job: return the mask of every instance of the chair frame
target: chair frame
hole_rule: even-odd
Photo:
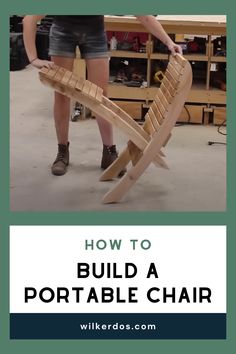
[[[164,159],[164,155],[161,149],[165,146],[171,136],[171,132],[183,108],[191,87],[192,81],[192,71],[190,63],[181,55],[177,54],[175,56],[171,56],[161,86],[157,89],[157,93],[145,117],[145,123],[142,127],[127,113],[119,107],[113,102],[103,95],[103,90],[89,81],[78,77],[74,74],[66,69],[55,66],[52,69],[42,68],[39,74],[40,79],[42,83],[60,93],[79,102],[93,111],[96,115],[100,116],[124,132],[129,139],[127,147],[113,163],[109,168],[105,170],[100,179],[102,181],[110,180],[118,176],[121,170],[127,166],[130,161],[132,161],[132,167],[127,170],[127,172],[111,190],[106,193],[103,199],[103,203],[114,203],[120,201],[149,165],[152,161],[155,165],[165,168],[169,168]]]

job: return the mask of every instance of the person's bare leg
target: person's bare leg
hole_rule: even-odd
[[[56,132],[58,143],[58,151],[57,156],[51,168],[52,173],[58,176],[66,174],[67,167],[69,163],[69,144],[68,140],[69,128],[70,106],[70,99],[67,97],[55,91],[54,96],[54,119]],[[68,70],[72,72],[73,63],[74,59],[72,58],[53,56],[52,60],[55,64]]]
[[[111,124],[101,117],[96,116],[96,118],[99,128],[103,144],[103,150],[101,164],[101,168],[104,169],[108,168],[118,156],[113,140],[113,129]],[[87,72],[88,76],[88,80],[92,82],[103,89],[103,95],[107,96],[108,85],[109,75],[109,58],[99,58],[95,59],[86,59]],[[126,170],[125,169],[120,172],[119,177],[120,177],[124,174]]]
[[[68,140],[69,127],[70,107],[70,99],[67,97],[57,92],[55,92],[54,97],[54,115],[55,127],[57,136],[58,144],[67,144]],[[74,59],[72,58],[53,56],[52,61],[57,65],[61,67],[65,68],[70,71],[72,71],[73,63]]]
[[[99,58],[95,59],[86,59],[86,63],[87,69],[88,80],[92,82],[103,89],[103,93],[106,97],[107,93],[109,76],[109,58]],[[101,117],[97,116],[96,117],[96,118],[99,128],[103,144],[107,146],[112,146],[113,144],[113,132],[112,125]]]

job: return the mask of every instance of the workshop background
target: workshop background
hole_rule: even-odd
[[[97,150],[101,145],[97,127],[92,113],[78,102],[71,102],[70,140],[71,144],[71,165],[67,174],[60,178],[50,175],[50,164],[54,157],[56,141],[52,111],[53,93],[39,83],[37,70],[29,64],[23,43],[22,24],[23,16],[15,15],[10,17],[10,78],[11,142],[11,209],[16,211],[52,211],[109,210],[206,211],[223,211],[226,207],[226,27],[226,16],[157,16],[173,40],[181,45],[185,56],[191,64],[193,72],[193,86],[187,101],[173,132],[172,138],[164,150],[171,170],[166,171],[150,166],[123,202],[116,205],[101,205],[101,198],[112,182],[99,182],[100,171],[99,166],[101,152]],[[162,43],[144,30],[133,16],[105,16],[105,22],[110,53],[110,73],[108,97],[126,111],[142,126],[145,115],[164,76],[169,56],[168,50]],[[37,26],[36,44],[39,58],[48,59],[49,32],[52,22],[52,16],[48,15]],[[86,69],[78,48],[73,71],[80,76],[86,78]],[[120,132],[114,131],[120,152],[128,140]]]

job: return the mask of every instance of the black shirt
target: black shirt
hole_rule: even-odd
[[[79,25],[77,24],[84,25],[89,25],[95,28],[99,28],[104,27],[104,16],[102,15],[95,16],[93,15],[54,15],[54,23],[56,23],[58,25]]]

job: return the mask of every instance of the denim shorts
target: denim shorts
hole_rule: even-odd
[[[75,58],[76,54],[76,47],[78,46],[80,50],[81,56],[84,59],[107,58],[109,57],[108,53],[107,40],[106,34],[104,28],[98,29],[83,25],[66,25],[53,23],[50,30],[49,43],[49,56],[55,56],[68,57]]]

